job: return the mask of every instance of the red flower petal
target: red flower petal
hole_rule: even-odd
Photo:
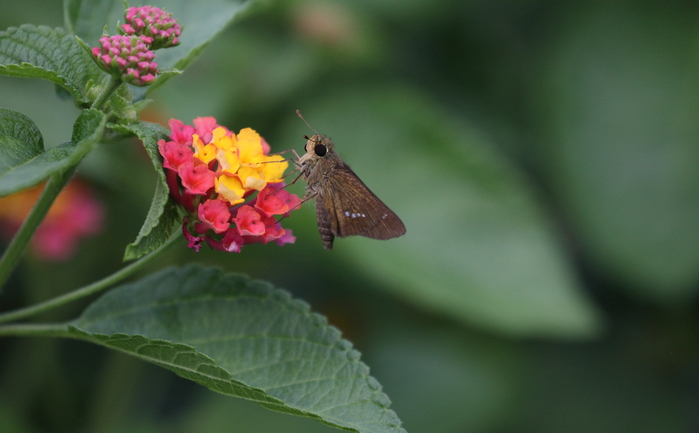
[[[172,170],[177,171],[180,165],[188,161],[192,161],[194,153],[190,147],[186,145],[173,141],[165,142],[163,139],[158,142],[159,153],[164,157],[164,167]]]

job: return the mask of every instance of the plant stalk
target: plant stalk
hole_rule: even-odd
[[[96,293],[109,287],[139,270],[161,255],[176,240],[181,237],[177,231],[162,245],[156,250],[116,272],[98,281],[55,298],[24,308],[0,314],[0,323],[13,321],[34,315],[60,306]]]
[[[0,259],[0,292],[17,264],[28,244],[32,236],[45,217],[55,200],[74,172],[74,167],[64,172],[57,173],[51,176],[45,186],[39,198]]]

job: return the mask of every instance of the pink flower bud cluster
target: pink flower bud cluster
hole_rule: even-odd
[[[172,14],[164,11],[156,7],[148,6],[132,7],[126,10],[125,19],[126,24],[121,26],[120,32],[127,35],[142,35],[151,39],[151,49],[167,48],[177,46],[180,42],[178,38],[181,32],[181,27],[176,20],[172,18]]]
[[[139,86],[150,85],[158,71],[158,66],[154,61],[155,55],[148,45],[148,39],[144,36],[128,36],[122,35],[108,36],[100,37],[100,46],[92,48],[92,53],[98,61],[97,63],[106,71],[111,74],[118,74],[122,81]]]
[[[92,53],[98,65],[102,69],[125,82],[139,86],[146,86],[153,82],[158,71],[158,65],[153,61],[155,57],[153,50],[172,47],[178,45],[181,28],[177,21],[172,18],[172,14],[155,7],[144,6],[128,8],[125,13],[126,23],[119,28],[120,35],[110,36],[104,35],[100,40],[100,46],[92,48]]]

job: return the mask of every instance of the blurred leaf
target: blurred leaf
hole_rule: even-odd
[[[95,110],[84,110],[74,124],[72,141],[25,159],[16,159],[13,165],[8,167],[0,175],[0,196],[5,196],[35,185],[57,172],[64,170],[75,165],[98,144],[102,137],[104,130],[106,118],[102,112]]]
[[[4,172],[14,166],[39,155],[44,151],[43,140],[40,132],[37,127],[31,119],[21,113],[6,109],[0,108],[0,172]]]
[[[160,68],[174,68],[180,70],[184,70],[200,53],[210,42],[220,32],[233,20],[236,15],[242,11],[251,3],[247,0],[210,0],[194,3],[187,0],[163,0],[162,3],[158,1],[150,4],[161,7],[172,14],[182,27],[181,45],[173,48],[158,51],[157,61]],[[152,86],[146,87],[147,93],[150,93],[174,75],[162,77]]]
[[[526,358],[513,342],[485,337],[467,331],[455,332],[453,327],[437,326],[415,320],[414,316],[385,316],[374,334],[366,356],[372,366],[372,370],[381,380],[384,387],[392,396],[393,406],[411,433],[427,432],[434,433],[507,431],[503,426],[507,426],[516,400],[524,388],[521,375],[527,371],[523,365]]]
[[[699,76],[697,72],[696,29],[694,17],[682,16],[674,9],[653,9],[643,12],[636,8],[616,7],[576,16],[575,22],[567,25],[552,52],[547,73],[541,75],[545,88],[536,90],[548,110],[542,118],[550,136],[550,144],[542,153],[541,162],[550,175],[550,182],[566,211],[591,265],[600,272],[611,271],[614,279],[628,281],[627,289],[647,297],[680,302],[696,295],[699,285],[699,134],[696,114],[699,107]]]
[[[76,105],[83,106],[89,105],[90,101],[85,94],[85,86],[90,79],[98,80],[103,74],[95,64],[86,51],[82,48],[73,35],[67,34],[60,28],[53,29],[43,26],[22,25],[18,28],[11,28],[0,32],[0,74],[19,77],[32,78],[42,78],[53,82],[63,87],[73,95]]]
[[[168,269],[143,280],[111,291],[91,305],[80,318],[70,324],[74,336],[117,349],[164,367],[218,392],[251,400],[273,410],[311,418],[336,427],[359,432],[402,432],[398,418],[388,407],[389,401],[376,380],[369,376],[368,367],[359,361],[360,354],[321,316],[310,312],[306,303],[291,298],[288,293],[237,275],[224,275],[218,270],[189,266],[181,269]]]
[[[169,201],[169,190],[163,168],[163,161],[158,149],[158,140],[168,137],[169,131],[160,125],[147,122],[140,122],[127,125],[112,125],[115,131],[125,134],[134,134],[141,140],[152,162],[158,178],[150,209],[142,227],[135,241],[127,246],[124,256],[124,261],[136,259],[156,249],[166,241],[171,234],[178,217],[176,208]]]
[[[336,240],[333,254],[347,253],[365,272],[374,274],[393,290],[425,308],[433,309],[463,321],[514,335],[569,337],[591,336],[600,329],[599,314],[582,292],[549,219],[544,212],[527,180],[471,128],[451,121],[445,113],[410,90],[393,86],[345,85],[345,91],[334,92],[319,89],[303,111],[306,118],[319,132],[332,136],[337,151],[374,192],[402,218],[407,228],[407,235],[385,242],[356,237]],[[286,136],[298,136],[298,132],[289,132]]]
[[[147,3],[171,13],[183,28],[180,46],[157,51],[155,60],[161,70],[174,69],[183,70],[191,63],[216,35],[228,25],[236,15],[249,4],[249,0],[210,0],[194,2],[186,0],[157,0]],[[124,22],[124,7],[121,1],[106,2],[98,0],[69,0],[66,6],[67,27],[88,44],[96,44],[106,24],[111,32],[116,32],[116,24],[118,20]],[[132,87],[136,100],[142,98],[178,74],[175,70],[157,77],[153,85],[146,87]]]
[[[38,431],[28,426],[24,419],[22,419],[15,409],[13,411],[10,407],[0,406],[0,425],[2,425],[3,433],[32,433]]]
[[[105,24],[109,29],[114,30],[109,34],[115,34],[117,20],[124,24],[124,3],[120,0],[64,0],[64,11],[65,27],[67,31],[79,37],[89,45],[96,45],[99,39],[103,34]]]
[[[290,417],[280,413],[271,412],[247,400],[239,399],[234,401],[222,395],[213,393],[208,393],[197,400],[193,408],[181,418],[174,422],[170,420],[167,432],[173,433],[185,433],[201,431],[222,432],[230,430],[230,425],[235,425],[235,430],[239,432],[270,433],[338,433],[338,430],[307,418],[297,417]]]

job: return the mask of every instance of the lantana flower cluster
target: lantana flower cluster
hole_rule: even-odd
[[[169,120],[171,130],[170,141],[159,140],[159,153],[163,156],[170,193],[186,214],[183,220],[183,232],[189,247],[198,251],[203,241],[215,249],[230,252],[240,252],[241,247],[246,244],[276,242],[279,246],[295,242],[295,237],[277,221],[277,216],[286,216],[300,205],[300,198],[284,189],[283,174],[289,164],[279,155],[269,155],[270,147],[258,133],[249,128],[244,128],[236,134],[224,127],[218,125],[213,117],[195,118],[191,127],[176,119]]]
[[[127,8],[125,12],[125,23],[118,31],[122,34],[110,36],[106,34],[100,38],[99,46],[92,48],[92,53],[99,67],[114,76],[119,77],[121,81],[138,86],[146,86],[153,82],[158,72],[158,67],[153,50],[172,47],[178,45],[181,28],[170,14],[158,8],[149,6]]]

